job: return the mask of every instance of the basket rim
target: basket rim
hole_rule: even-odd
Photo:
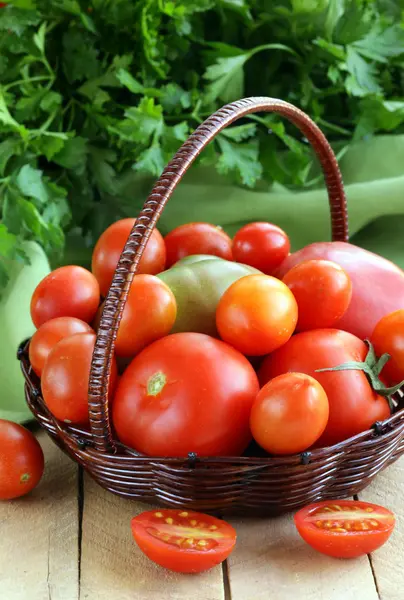
[[[382,437],[386,440],[394,435],[399,428],[404,430],[404,405],[385,420],[376,422],[371,428],[331,446],[309,449],[298,454],[279,456],[274,455],[264,456],[199,456],[195,453],[190,452],[187,456],[147,456],[134,449],[127,446],[114,436],[116,451],[103,452],[94,445],[93,436],[90,430],[63,423],[54,417],[47,407],[41,394],[40,379],[33,371],[29,358],[30,338],[23,341],[18,348],[17,357],[21,364],[21,369],[25,379],[25,392],[27,403],[36,421],[44,428],[43,422],[47,421],[52,425],[56,435],[62,435],[76,441],[78,452],[82,449],[89,458],[106,457],[113,462],[142,462],[152,466],[177,465],[181,464],[186,468],[193,468],[197,463],[202,466],[211,464],[234,465],[238,462],[238,468],[256,466],[257,469],[268,466],[277,467],[289,467],[308,464],[319,461],[326,463],[335,459],[336,455],[358,451],[358,445],[365,447],[373,444],[376,439]],[[404,399],[404,388],[399,394],[399,399]]]

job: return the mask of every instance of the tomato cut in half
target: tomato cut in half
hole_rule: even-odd
[[[360,501],[348,500],[338,500],[334,501],[325,501],[309,505],[296,513],[294,518],[297,529],[301,537],[314,549],[324,554],[338,558],[353,558],[373,552],[384,544],[390,536],[395,526],[395,517],[393,513],[384,507]]]
[[[236,532],[232,526],[226,522],[211,516],[193,511],[169,509],[159,509],[144,512],[132,519],[131,525],[134,538],[139,547],[146,556],[159,565],[173,571],[185,573],[198,573],[209,569],[224,561],[231,554],[236,542]]]

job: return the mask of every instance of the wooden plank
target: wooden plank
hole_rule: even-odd
[[[236,549],[229,558],[229,578],[232,600],[377,600],[378,596],[369,562],[367,557],[346,561],[331,558],[316,552],[303,542],[295,529],[292,514],[274,519],[233,519],[232,523],[238,534]]]
[[[42,432],[37,435],[45,454],[45,472],[40,484],[32,493],[23,498],[8,502],[0,502],[1,541],[0,546],[0,599],[9,600],[75,600],[79,598],[78,579],[78,510],[77,479],[78,467]]]
[[[151,506],[120,498],[102,489],[90,478],[85,476],[84,487],[85,491],[82,529],[81,592],[81,600],[147,600],[155,600],[163,597],[170,600],[224,600],[224,593],[222,571],[220,566],[208,572],[198,575],[183,575],[170,572],[154,564],[142,554],[133,540],[130,525],[131,518],[145,510],[150,510]]]
[[[370,486],[363,491],[359,496],[362,500],[375,503],[387,507],[396,514],[396,525],[391,537],[388,542],[371,556],[371,562],[381,600],[402,600],[404,596],[403,585],[404,580],[402,560],[404,555],[404,505],[403,501],[404,491],[404,459],[403,457],[376,477]]]

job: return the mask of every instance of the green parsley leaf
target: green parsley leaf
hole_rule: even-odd
[[[45,204],[49,198],[42,178],[43,176],[43,172],[37,169],[35,169],[28,164],[27,164],[22,167],[17,176],[16,182],[22,194],[28,197],[36,199],[41,204]]]
[[[232,172],[238,175],[242,183],[249,187],[253,187],[262,174],[262,166],[258,159],[258,142],[250,142],[242,144],[237,144],[230,141],[219,135],[217,140],[222,153],[218,160],[217,169],[220,174],[227,174]]]

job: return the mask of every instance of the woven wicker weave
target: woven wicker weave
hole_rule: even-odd
[[[258,111],[275,112],[287,118],[298,127],[311,144],[321,162],[329,197],[333,240],[347,241],[348,233],[346,200],[337,161],[323,134],[308,116],[291,104],[272,98],[259,97],[243,99],[223,107],[196,129],[167,166],[152,190],[138,218],[122,253],[105,303],[93,356],[89,387],[90,432],[58,422],[48,411],[41,396],[40,382],[33,372],[28,359],[28,341],[18,350],[26,383],[26,399],[35,417],[61,448],[71,455],[102,487],[122,496],[150,501],[173,507],[183,507],[216,512],[246,512],[276,514],[292,510],[316,500],[351,496],[366,487],[374,476],[404,452],[404,410],[400,410],[384,422],[375,424],[374,428],[332,447],[287,457],[236,457],[202,458],[192,454],[187,457],[171,458],[146,457],[114,440],[109,414],[107,392],[114,342],[131,283],[144,248],[166,203],[190,165],[216,134],[239,118]]]

